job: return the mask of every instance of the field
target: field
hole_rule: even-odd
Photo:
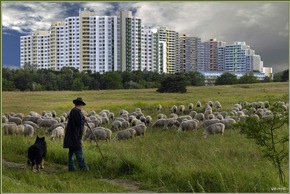
[[[100,154],[95,143],[85,142],[83,148],[86,162],[90,168],[90,172],[67,172],[67,150],[62,148],[62,141],[51,141],[47,134],[48,152],[44,170],[37,173],[32,172],[26,164],[27,158],[27,149],[36,139],[27,137],[2,135],[2,192],[36,192],[40,193],[57,192],[63,193],[76,192],[80,193],[91,192],[200,192],[278,192],[272,188],[284,188],[280,191],[288,193],[288,189],[280,184],[277,171],[273,164],[263,157],[254,140],[247,139],[236,130],[227,130],[223,136],[212,136],[206,139],[201,137],[202,130],[177,134],[176,129],[172,128],[166,131],[148,127],[145,138],[137,137],[134,141],[108,142],[102,141],[98,143],[104,155],[104,160]],[[162,113],[169,115],[171,106],[183,104],[187,106],[190,102],[195,104],[199,100],[204,104],[210,100],[214,101],[218,100],[223,106],[223,110],[228,111],[236,103],[243,101],[254,102],[252,101],[281,100],[288,92],[289,88],[288,83],[266,83],[262,84],[224,86],[194,87],[188,87],[186,94],[164,94],[156,93],[154,89],[93,91],[74,92],[70,91],[52,92],[2,92],[2,112],[7,113],[11,112],[28,114],[31,110],[40,113],[55,110],[60,116],[63,112],[67,112],[73,107],[72,100],[81,96],[87,104],[84,108],[87,112],[91,110],[98,112],[104,109],[108,109],[117,115],[122,108],[131,112],[140,107],[145,115],[151,115],[154,121],[157,119],[156,105],[160,103],[163,107]],[[289,180],[288,159],[283,166],[287,181]],[[281,130],[288,133],[288,126],[284,126]],[[44,135],[44,130],[40,129],[37,134]]]

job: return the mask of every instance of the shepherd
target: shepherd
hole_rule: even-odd
[[[89,171],[89,169],[84,160],[84,157],[82,149],[82,139],[84,128],[84,123],[89,119],[83,115],[81,111],[82,109],[86,104],[81,97],[76,98],[78,99],[73,100],[73,102],[75,106],[70,112],[66,129],[65,130],[65,135],[64,140],[63,147],[69,149],[68,156],[68,170],[71,171],[75,171],[76,169],[75,165],[74,164],[74,156],[75,154],[80,169],[83,170]]]

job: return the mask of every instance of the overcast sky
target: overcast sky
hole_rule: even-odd
[[[95,11],[97,15],[117,15],[119,10],[132,10],[136,17],[141,17],[143,25],[152,25],[165,26],[180,33],[184,33],[191,36],[201,37],[202,41],[206,41],[211,38],[215,38],[229,44],[235,41],[241,41],[245,42],[259,55],[264,62],[264,66],[273,67],[274,72],[282,71],[289,68],[289,2],[135,2],[109,3],[87,2],[80,3],[68,2],[1,2],[2,6],[2,58],[3,66],[19,66],[20,62],[20,36],[28,34],[36,30],[49,30],[50,23],[54,21],[60,21],[70,16],[78,16],[79,8],[87,8],[92,11]]]

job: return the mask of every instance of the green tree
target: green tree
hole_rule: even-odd
[[[101,89],[122,89],[123,87],[121,75],[117,72],[108,72],[103,74],[103,79],[101,85]]]
[[[240,78],[238,81],[239,84],[246,84],[257,83],[260,81],[256,78],[258,77],[255,77],[253,72],[248,72],[250,73],[246,73],[242,76]]]
[[[237,83],[238,81],[237,76],[233,74],[228,72],[224,72],[221,76],[217,77],[216,82],[215,80],[215,85],[232,85]]]
[[[205,84],[205,78],[200,72],[196,71],[191,71],[193,72],[189,72],[187,75],[189,79],[191,87],[192,86],[204,86]]]
[[[13,82],[6,79],[7,78],[2,78],[2,90],[5,91],[12,91],[16,90],[15,86]]]
[[[254,117],[249,117],[244,121],[236,124],[240,129],[242,134],[245,134],[247,138],[255,139],[258,146],[263,153],[264,157],[270,160],[278,170],[280,182],[284,185],[285,183],[285,176],[282,167],[283,161],[288,158],[289,150],[288,146],[289,138],[288,126],[286,131],[284,125],[289,125],[289,120],[288,113],[280,103],[276,102],[272,104],[270,110],[274,113],[270,116],[262,118],[260,120]]]
[[[282,74],[284,73],[280,72],[278,72],[274,74],[274,76],[273,81],[276,82],[281,82],[282,80]]]
[[[186,86],[186,79],[184,75],[169,75],[161,82],[161,86],[155,91],[162,93],[185,93],[187,91]]]
[[[282,75],[281,79],[283,82],[287,82],[289,79],[289,69],[286,69],[288,70],[284,70],[282,73]]]
[[[77,78],[73,80],[72,86],[72,90],[77,91],[81,91],[85,89],[85,87],[81,79],[82,78]]]

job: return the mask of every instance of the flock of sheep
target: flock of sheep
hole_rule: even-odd
[[[153,128],[160,127],[166,130],[170,128],[176,128],[178,133],[185,131],[196,131],[200,129],[204,129],[202,136],[206,137],[213,134],[224,134],[225,130],[232,128],[235,123],[245,120],[248,117],[254,117],[258,119],[272,118],[274,116],[270,109],[269,101],[261,102],[240,102],[232,106],[231,110],[227,111],[222,111],[222,105],[217,101],[214,102],[210,101],[203,105],[198,101],[195,105],[190,102],[187,107],[184,105],[172,105],[169,116],[162,113],[162,105],[159,104],[156,109],[158,115],[155,123],[150,115],[145,115],[140,108],[136,108],[132,113],[124,109],[119,111],[118,116],[108,110],[103,110],[98,113],[94,111],[87,112],[83,111],[84,115],[89,118],[88,122],[89,128],[85,124],[83,141],[102,140],[111,141],[113,132],[116,132],[113,141],[129,139],[133,139],[137,136],[145,136],[147,127]],[[69,112],[57,117],[56,111],[44,111],[42,114],[32,111],[27,115],[20,113],[6,113],[2,114],[2,125],[3,133],[9,135],[9,134],[22,135],[31,137],[35,136],[40,128],[45,128],[45,132],[50,135],[52,140],[59,139],[63,139]],[[280,101],[281,106],[287,111],[288,105]]]

